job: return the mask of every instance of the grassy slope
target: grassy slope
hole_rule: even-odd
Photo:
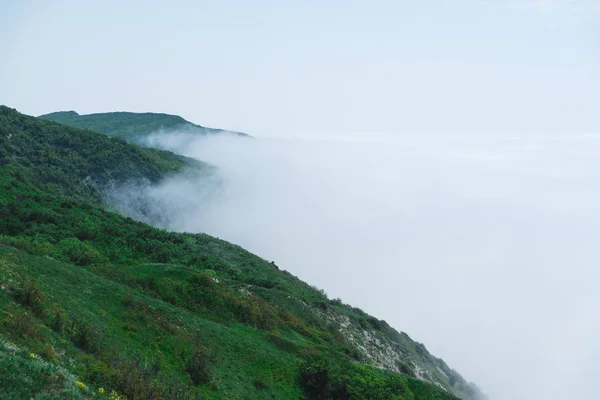
[[[148,363],[157,363],[162,374],[152,377],[163,387],[174,379],[190,391],[208,398],[301,398],[303,394],[297,381],[304,348],[315,348],[337,360],[344,360],[344,347],[335,341],[331,332],[315,320],[309,325],[312,313],[290,315],[286,307],[275,308],[238,291],[241,282],[261,282],[276,285],[276,290],[294,293],[311,303],[321,298],[320,294],[288,274],[277,272],[274,267],[227,243],[201,235],[180,235],[157,230],[99,209],[80,207],[75,204],[62,208],[65,199],[41,192],[18,180],[7,167],[0,175],[0,184],[10,188],[1,199],[3,203],[11,197],[21,197],[20,207],[11,209],[14,220],[3,214],[3,227],[13,234],[2,239],[5,244],[0,250],[0,281],[3,287],[0,299],[3,311],[0,330],[6,338],[70,371],[88,386],[114,389],[130,398],[143,398],[148,388],[132,386],[126,382],[113,383],[115,375],[122,376]],[[207,352],[211,379],[197,386],[192,386],[185,367],[198,345]],[[171,264],[157,263],[164,250],[155,246],[159,243],[173,243],[165,247],[174,247],[178,238],[191,247],[190,252],[207,258],[192,261],[184,249],[174,249],[168,258]],[[79,242],[76,249],[64,242],[74,240],[80,228],[81,217],[87,218],[87,228],[98,235],[94,240]],[[95,328],[88,342],[94,343],[97,336],[100,343],[85,349],[78,341],[79,326],[84,323]],[[28,284],[38,286],[45,300],[39,305],[22,300]],[[360,372],[361,379],[370,380],[386,378],[384,372],[369,369]],[[65,317],[61,333],[52,331],[56,306]],[[55,220],[28,216],[39,215],[35,210],[56,210]],[[123,360],[112,357],[112,352],[127,360],[144,360],[134,367],[119,367]],[[38,388],[36,379],[30,391],[48,391],[46,384]],[[125,236],[109,229],[116,226],[132,234]],[[410,377],[401,380],[408,394]],[[452,397],[432,387],[443,399]],[[88,259],[81,257],[80,253],[97,255]],[[134,241],[145,238],[133,251]],[[20,377],[5,377],[10,383]],[[49,224],[62,229],[48,229]],[[414,398],[408,395],[399,399]]]
[[[90,133],[77,130],[59,130],[57,125],[21,115],[9,109],[0,109],[0,156],[4,155],[0,176],[0,232],[4,246],[0,248],[0,303],[2,307],[0,330],[3,336],[24,350],[42,354],[52,365],[59,365],[90,387],[112,389],[131,398],[145,398],[150,392],[165,398],[300,398],[305,394],[299,382],[322,382],[315,378],[327,376],[326,390],[343,387],[351,392],[350,398],[364,398],[364,391],[374,394],[370,398],[391,398],[389,390],[395,390],[398,399],[429,398],[451,399],[448,394],[431,385],[368,367],[358,367],[347,356],[357,356],[356,351],[318,311],[331,305],[368,324],[377,320],[352,308],[328,300],[324,294],[271,264],[229,243],[204,235],[169,233],[97,208],[87,196],[80,196],[79,202],[65,196],[66,188],[77,188],[76,175],[80,168],[62,168],[64,186],[47,184],[45,175],[33,173],[39,162],[38,152],[25,152],[12,141],[19,136],[51,139],[54,135],[70,137]],[[73,381],[51,377],[28,380],[31,394],[55,392],[55,381]],[[0,379],[16,387],[30,371],[20,362],[12,366],[13,374],[0,374]],[[75,155],[85,144],[79,144],[57,159],[78,163]],[[326,368],[309,373],[301,368],[322,365],[312,359],[315,354],[327,360]],[[112,153],[114,140],[105,138],[104,149]],[[141,149],[126,146],[126,152]],[[106,172],[105,168],[97,171],[100,177]]]
[[[48,304],[57,303],[70,318],[89,321],[102,331],[104,347],[116,349],[123,358],[132,359],[137,356],[160,363],[163,374],[188,382],[184,379],[182,353],[191,352],[196,340],[212,352],[211,357],[216,358],[211,376],[211,384],[198,390],[209,398],[270,398],[272,393],[278,398],[299,398],[302,394],[295,381],[298,362],[292,355],[280,349],[268,339],[268,333],[239,324],[226,325],[202,318],[189,311],[151,297],[81,268],[40,257],[35,257],[7,247],[0,250],[0,273],[3,281],[18,275],[20,279],[34,279],[47,297]],[[65,352],[65,356],[45,356],[50,359],[55,358],[56,363],[70,369],[67,355],[76,360],[73,370],[89,386],[110,387],[111,383],[104,375],[93,371],[93,367],[86,367],[91,356],[100,361],[106,358],[94,350],[90,356],[65,339],[70,333],[58,334],[43,326],[40,337],[25,335],[21,343],[36,354],[45,353],[43,343],[49,343],[53,350],[49,354],[60,354]],[[13,315],[18,314],[20,307],[11,301],[10,293],[3,293],[1,301],[4,309]],[[115,389],[134,398],[135,389],[120,384]],[[11,340],[19,341],[19,329],[11,329],[4,332]],[[134,304],[128,307],[122,303],[128,293],[133,293]],[[255,379],[264,379],[267,383],[265,388],[257,389]],[[10,317],[4,315],[4,326],[11,326]],[[43,323],[38,318],[33,317],[35,322]]]
[[[216,134],[227,132],[243,136],[247,136],[246,134],[204,127],[187,121],[180,116],[156,113],[145,113],[115,112],[80,115],[73,111],[61,111],[40,116],[41,119],[57,122],[66,125],[78,128],[87,129],[103,133],[107,135],[119,137],[128,141],[135,142],[139,138],[150,133],[160,130],[190,129],[194,132],[204,134]]]

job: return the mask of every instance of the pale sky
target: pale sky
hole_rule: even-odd
[[[587,132],[600,130],[600,119],[597,109],[600,98],[600,7],[598,1],[463,0],[459,1],[249,1],[67,1],[2,1],[0,7],[0,102],[32,115],[67,109],[85,113],[121,110],[175,113],[202,125],[243,131],[259,136],[418,132]]]

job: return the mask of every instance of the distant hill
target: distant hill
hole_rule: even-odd
[[[86,129],[118,137],[130,142],[139,142],[144,136],[160,130],[167,131],[183,130],[204,135],[230,134],[247,137],[251,136],[238,132],[210,128],[194,124],[176,115],[157,113],[112,112],[81,115],[74,111],[61,111],[43,115],[38,118],[77,128]]]

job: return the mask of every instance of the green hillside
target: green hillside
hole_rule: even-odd
[[[0,165],[10,164],[29,179],[43,184],[51,191],[79,200],[98,203],[102,201],[99,188],[113,181],[121,182],[129,180],[155,183],[171,175],[191,170],[198,171],[209,169],[209,166],[193,159],[173,154],[169,152],[132,145],[119,138],[111,138],[89,131],[70,128],[65,126],[22,115],[6,107],[0,106]]]
[[[327,296],[279,267],[232,244],[207,235],[168,232],[107,211],[99,184],[137,179],[155,182],[187,169],[202,170],[206,165],[165,152],[142,148],[103,135],[25,116],[7,107],[0,107],[0,388],[0,399],[38,398],[175,399],[427,399],[479,399],[477,389],[405,334],[396,332],[388,324]]]
[[[249,136],[243,133],[210,128],[194,124],[186,120],[179,116],[159,113],[147,113],[115,112],[80,115],[74,111],[61,111],[40,116],[39,118],[60,123],[66,125],[77,128],[81,128],[103,133],[107,135],[119,137],[130,142],[137,142],[146,135],[160,130],[165,131],[184,130],[198,134],[205,134],[209,135],[227,133],[243,136]]]

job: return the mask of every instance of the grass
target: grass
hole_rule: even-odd
[[[89,387],[81,382],[68,370],[39,355],[0,338],[0,386],[2,390],[0,394],[0,399],[30,399],[49,400],[72,399],[94,399],[102,397],[99,388]]]
[[[85,270],[42,257],[32,256],[15,249],[5,247],[0,249],[0,273],[2,282],[29,280],[32,276],[46,295],[48,304],[60,302],[60,306],[71,319],[85,320],[95,327],[101,327],[104,337],[103,348],[117,348],[122,356],[133,357],[138,356],[159,361],[167,374],[179,375],[183,372],[184,354],[197,344],[213,350],[214,366],[210,386],[198,391],[208,398],[271,398],[271,394],[276,394],[278,398],[302,398],[294,379],[300,361],[294,355],[282,350],[270,340],[269,334],[260,330],[239,324],[220,324],[201,318],[189,312],[133,290],[133,296],[136,306],[126,306],[122,301],[132,290]],[[23,310],[5,290],[0,298],[3,310],[12,310],[11,315]],[[68,351],[80,361],[75,367],[81,366],[87,354],[72,342]],[[20,342],[17,332],[7,330],[9,317],[3,315],[4,335]],[[44,338],[60,343],[60,337],[44,326]],[[268,387],[255,388],[256,377],[262,375]],[[30,342],[35,342],[38,338],[26,336],[22,341],[26,345]],[[42,324],[37,317],[32,317],[32,323]]]

